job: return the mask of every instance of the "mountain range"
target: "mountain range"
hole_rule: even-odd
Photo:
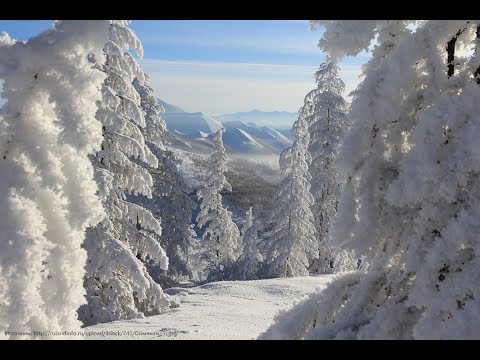
[[[296,113],[281,111],[265,112],[256,109],[248,112],[242,112],[230,114],[218,115],[214,117],[222,122],[231,121],[242,121],[246,123],[253,123],[259,126],[266,126],[277,129],[291,129],[294,122],[296,121],[298,114]]]
[[[275,128],[263,125],[277,118],[279,123],[285,123],[288,116],[292,117],[292,113],[282,112],[261,112],[257,110],[245,113],[231,114],[213,117],[200,112],[185,112],[180,108],[158,99],[165,111],[161,116],[165,121],[170,134],[169,146],[178,147],[184,150],[205,153],[211,151],[213,133],[222,128],[226,129],[223,136],[224,145],[227,151],[238,154],[279,154],[282,150],[291,145],[292,140],[290,131],[292,122],[288,127]]]

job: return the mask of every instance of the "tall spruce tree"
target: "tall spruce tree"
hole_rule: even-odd
[[[310,110],[310,104],[306,103],[300,111],[299,117],[293,126],[294,139],[292,147],[283,151],[280,157],[280,168],[284,178],[275,196],[273,210],[271,218],[274,223],[273,229],[266,240],[267,251],[265,260],[268,267],[268,276],[275,277],[291,277],[308,275],[308,268],[312,260],[319,257],[318,243],[314,236],[315,232],[313,215],[310,209],[313,203],[313,198],[310,192],[310,182],[311,178],[308,168],[311,158],[308,151],[309,137],[308,126],[306,120]]]
[[[159,222],[148,209],[127,200],[128,194],[142,194],[151,198],[153,181],[147,167],[158,167],[158,160],[146,145],[141,129],[147,126],[148,119],[150,126],[163,126],[151,120],[157,110],[145,111],[145,88],[148,80],[129,50],[134,51],[138,56],[143,57],[143,49],[140,42],[128,25],[129,21],[115,20],[110,22],[108,33],[108,40],[104,47],[106,62],[98,67],[107,75],[102,90],[103,97],[96,116],[103,126],[103,141],[101,150],[92,159],[95,169],[101,197],[107,216],[97,227],[88,230],[85,246],[88,252],[86,283],[88,305],[82,307],[79,313],[85,324],[89,324],[156,314],[164,311],[173,304],[149,274],[144,263],[148,260],[153,261],[166,270],[168,266],[168,258],[157,240],[162,230]]]
[[[210,159],[210,165],[206,182],[206,186],[197,192],[198,197],[201,201],[200,206],[200,210],[196,219],[200,228],[206,226],[203,237],[207,242],[207,255],[212,263],[219,267],[236,260],[240,249],[240,233],[231,216],[231,212],[224,207],[223,208],[221,191],[230,191],[233,189],[226,179],[224,174],[227,170],[227,155],[224,148],[222,138],[223,129],[219,129],[213,136],[214,150]]]
[[[243,250],[238,262],[238,274],[237,278],[240,280],[252,280],[256,278],[256,274],[258,269],[258,265],[261,259],[257,246],[258,240],[258,230],[256,225],[253,221],[252,207],[250,207],[246,214],[246,219],[242,230]]]
[[[312,161],[309,166],[309,171],[312,177],[311,184],[311,192],[314,198],[312,209],[315,221],[316,235],[319,245],[319,258],[311,265],[310,270],[315,273],[325,273],[332,272],[335,265],[336,244],[332,242],[330,234],[330,220],[335,217],[341,190],[341,181],[334,166],[338,146],[348,129],[347,112],[347,104],[342,96],[345,86],[338,73],[339,65],[327,55],[325,62],[321,64],[315,75],[317,86],[308,96],[312,107],[311,114],[306,119],[309,125],[310,140],[308,149],[312,157]]]

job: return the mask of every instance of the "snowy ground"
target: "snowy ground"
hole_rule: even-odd
[[[181,302],[181,306],[161,315],[126,321],[120,321],[88,327],[84,329],[86,333],[93,332],[86,339],[150,339],[154,340],[163,339],[254,339],[270,325],[277,311],[291,304],[297,299],[322,287],[332,278],[331,274],[323,276],[282,279],[275,279],[252,281],[218,282],[206,284],[202,286],[190,288],[168,288],[166,292],[179,298]]]

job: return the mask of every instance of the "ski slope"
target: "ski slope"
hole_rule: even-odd
[[[164,314],[138,319],[101,324],[84,328],[87,339],[147,339],[151,340],[174,339],[254,339],[269,327],[277,311],[292,304],[298,299],[325,286],[332,279],[332,275],[319,275],[321,276],[250,281],[216,282],[193,288],[172,288],[164,291],[176,297],[181,301],[181,306]]]

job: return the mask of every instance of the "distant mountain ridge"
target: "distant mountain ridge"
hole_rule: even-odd
[[[160,104],[164,107],[165,112],[160,114],[165,121],[171,137],[169,141],[172,147],[179,146],[183,149],[189,151],[200,151],[204,153],[212,144],[212,134],[222,128],[226,129],[223,136],[224,145],[228,152],[243,154],[279,154],[282,150],[291,145],[291,138],[289,135],[290,124],[288,127],[288,133],[286,129],[277,129],[266,126],[260,126],[254,121],[247,122],[239,120],[224,121],[220,122],[216,118],[200,112],[189,113],[158,98]],[[265,117],[265,113],[256,110],[252,114]],[[271,112],[274,114],[285,114],[285,112]]]
[[[242,112],[230,114],[219,115],[214,117],[222,122],[235,121],[242,121],[245,123],[253,123],[259,126],[267,126],[272,128],[281,129],[291,129],[293,123],[297,120],[298,114],[293,112],[279,111],[265,112],[256,109],[248,112]]]
[[[179,107],[168,103],[158,98],[157,99],[158,103],[163,107],[166,113],[182,113],[185,111]]]
[[[268,127],[257,127],[254,123],[247,124],[241,121],[230,121],[222,123],[226,130],[223,137],[225,143],[237,151],[242,152],[253,152],[257,151],[266,152],[280,152],[291,144],[290,140],[282,134],[275,130]]]
[[[168,129],[173,130],[190,137],[198,137],[199,132],[209,134],[217,131],[224,126],[216,119],[200,112],[191,113],[183,112],[166,112],[161,114],[161,116],[165,121]]]

